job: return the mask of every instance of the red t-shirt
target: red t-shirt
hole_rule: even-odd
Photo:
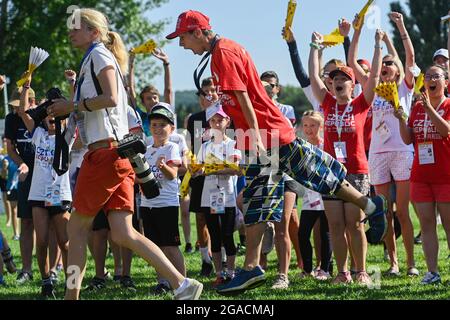
[[[364,141],[366,153],[368,153],[370,148],[371,141],[372,135],[372,123],[373,119],[372,110],[370,107],[368,112],[364,127]]]
[[[347,157],[344,164],[350,174],[368,174],[368,163],[365,151],[365,147],[364,130],[366,119],[370,106],[366,101],[362,93],[357,98],[353,99],[348,108],[347,105],[338,105],[338,116],[340,120],[344,112],[347,108],[343,121],[341,137],[340,141],[345,142]],[[336,109],[337,103],[335,98],[328,92],[322,104],[324,112],[324,150],[331,155],[336,158],[334,143],[339,141],[336,123]]]
[[[424,123],[426,113],[422,106],[422,102],[420,101],[413,106],[408,122],[408,126],[413,129],[415,154],[411,174],[411,181],[416,182],[440,184],[450,184],[450,136],[443,138],[432,123],[428,124],[426,142],[433,142],[434,164],[419,164],[418,144],[424,141]],[[450,118],[450,98],[447,98],[438,110],[438,112],[442,118],[449,122]],[[427,117],[428,122],[431,120]]]
[[[211,73],[224,110],[230,117],[233,121],[235,128],[246,131],[249,127],[243,113],[241,108],[233,91],[242,91],[247,92],[254,109],[260,130],[263,143],[266,148],[272,148],[272,138],[277,139],[279,145],[285,145],[291,143],[295,138],[294,130],[287,120],[276,105],[272,101],[267,94],[260,80],[255,66],[250,56],[246,50],[238,44],[228,39],[221,38],[216,44],[212,54],[211,65]],[[252,149],[247,140],[244,149],[247,150]],[[241,143],[238,138],[238,145]]]

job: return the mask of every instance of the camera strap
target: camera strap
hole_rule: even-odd
[[[52,166],[56,173],[60,176],[67,172],[69,167],[69,147],[67,142],[65,138],[65,131],[61,133],[61,121],[65,121],[63,120],[55,119],[55,148],[54,157],[53,161]]]
[[[198,91],[201,95],[206,96],[206,94],[203,90],[200,85],[200,79],[208,64],[209,63],[211,54],[214,49],[217,42],[220,38],[220,36],[216,35],[213,39],[211,43],[211,48],[202,58],[196,69],[195,68],[193,76],[194,78],[194,82],[196,87]]]

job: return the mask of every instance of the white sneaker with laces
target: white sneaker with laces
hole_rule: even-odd
[[[289,286],[289,281],[286,275],[284,274],[278,274],[276,279],[273,285],[272,284],[272,289],[287,289]]]
[[[432,284],[440,283],[441,281],[441,279],[439,273],[431,272],[427,272],[423,278],[421,282],[421,284],[425,285]]]
[[[188,285],[180,292],[176,292],[179,290],[175,290],[174,300],[198,300],[202,292],[203,288],[203,284],[194,279],[191,279],[187,278],[184,280],[188,281]]]

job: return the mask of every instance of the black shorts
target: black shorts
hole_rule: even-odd
[[[6,183],[7,185],[7,180],[2,178],[0,178],[0,191],[3,192],[7,192]]]
[[[45,202],[44,201],[40,201],[30,200],[29,203],[32,208],[35,207],[43,208],[48,210],[49,216],[53,216],[67,212],[69,212],[71,208],[71,201],[62,201],[62,205],[60,206],[45,206]]]
[[[205,178],[204,176],[200,176],[190,180],[190,184],[191,190],[190,198],[189,211],[192,212],[198,213],[202,212],[201,207],[201,200],[203,189]]]
[[[18,209],[17,214],[18,218],[25,219],[32,219],[32,208],[28,200],[31,185],[32,177],[33,172],[30,170],[25,181],[21,182],[18,183]]]
[[[141,207],[141,216],[143,220],[144,232],[145,236],[160,247],[167,246],[177,246],[181,245],[178,223],[179,211],[179,206],[170,206],[172,207],[156,208]]]
[[[7,192],[7,200],[13,202],[19,201],[18,200],[18,193],[17,189],[14,189]]]

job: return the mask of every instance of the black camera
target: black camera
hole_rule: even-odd
[[[136,178],[145,197],[149,199],[157,197],[160,193],[159,189],[161,188],[160,183],[156,180],[144,155],[146,153],[147,147],[144,141],[134,134],[126,134],[123,139],[119,141],[118,149],[117,150],[120,157],[124,159],[127,158],[131,163],[136,174]]]
[[[51,105],[53,104],[53,100],[58,99],[62,99],[66,100],[64,96],[62,94],[59,88],[53,88],[49,89],[46,94],[46,101],[41,104],[35,108],[33,109],[28,110],[27,113],[32,117],[36,124],[37,125],[41,123],[47,116],[47,108]],[[70,115],[63,115],[65,116],[55,118],[55,121],[60,121],[65,119]]]

